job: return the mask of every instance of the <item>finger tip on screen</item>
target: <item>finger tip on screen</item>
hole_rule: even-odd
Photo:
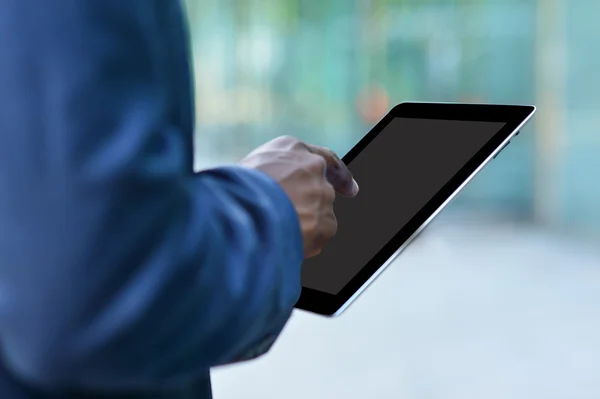
[[[347,185],[343,189],[339,189],[337,192],[342,196],[348,198],[352,198],[356,196],[359,192],[359,188],[357,183],[353,179],[352,185],[349,189]]]
[[[353,179],[352,195],[354,196],[358,194],[359,192],[359,186],[355,179],[354,181]]]

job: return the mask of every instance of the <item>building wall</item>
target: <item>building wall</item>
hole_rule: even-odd
[[[600,79],[595,79],[600,62],[594,51],[600,31],[594,17],[600,14],[600,4],[591,0],[416,1],[400,0],[339,0],[324,2],[301,0],[238,0],[190,2],[190,16],[195,54],[198,108],[198,167],[237,159],[256,145],[282,134],[293,134],[305,140],[330,147],[343,154],[376,122],[378,113],[384,112],[396,103],[409,100],[464,101],[538,104],[543,123],[532,122],[512,144],[469,185],[453,206],[507,212],[588,229],[600,228],[600,184],[592,171],[600,171],[600,137],[595,130],[600,127]],[[564,52],[557,55],[566,67],[558,76],[553,53],[561,39],[565,46]],[[356,108],[367,92],[367,109]],[[552,28],[559,22],[565,32]],[[547,101],[546,97],[556,97],[557,101]],[[554,84],[559,78],[564,85]],[[554,87],[564,87],[564,93]]]

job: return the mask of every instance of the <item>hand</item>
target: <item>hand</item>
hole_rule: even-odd
[[[306,144],[295,138],[287,136],[282,136],[271,141],[254,150],[241,161],[241,165],[259,170],[269,175],[277,181],[288,195],[298,214],[302,231],[305,257],[311,257],[320,253],[323,246],[337,233],[337,222],[333,209],[336,191],[345,197],[354,197],[358,192],[358,186],[347,167],[334,152],[328,149],[312,145]]]

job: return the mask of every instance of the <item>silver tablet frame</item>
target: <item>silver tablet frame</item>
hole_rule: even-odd
[[[537,108],[532,106],[533,110],[507,137],[477,168],[429,217],[400,247],[360,288],[332,315],[326,317],[336,317],[342,314],[383,272],[398,256],[423,230],[456,196],[475,176],[499,154],[520,131],[525,124],[531,119],[536,112]],[[454,103],[445,103],[448,104],[456,104]]]

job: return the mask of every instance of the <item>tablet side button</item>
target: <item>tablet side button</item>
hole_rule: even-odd
[[[507,146],[511,143],[510,141],[506,143],[500,150],[493,158],[494,160]]]

